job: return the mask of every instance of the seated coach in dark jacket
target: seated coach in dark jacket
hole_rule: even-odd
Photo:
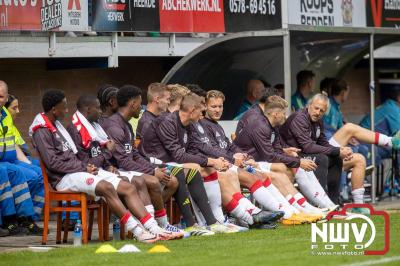
[[[315,173],[324,188],[327,187],[329,196],[333,202],[337,203],[339,198],[339,191],[340,179],[343,163],[342,159],[346,160],[351,159],[352,153],[350,147],[335,147],[329,144],[324,133],[323,117],[329,106],[329,100],[324,94],[316,94],[310,101],[306,107],[291,115],[280,129],[281,136],[289,146],[296,147],[302,150],[303,156],[309,156],[314,159],[318,166]],[[325,179],[328,184],[323,184]]]

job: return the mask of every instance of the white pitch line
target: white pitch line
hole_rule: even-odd
[[[355,263],[349,264],[344,264],[341,266],[365,266],[374,265],[391,262],[394,261],[400,261],[400,256],[394,256],[396,257],[383,258],[378,260],[374,260],[362,262]]]

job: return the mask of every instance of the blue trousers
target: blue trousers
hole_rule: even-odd
[[[79,214],[78,212],[70,212],[70,217],[71,221],[72,219],[76,220],[80,219]],[[79,202],[73,201],[71,202],[71,206],[78,206],[79,204]],[[62,212],[62,219],[66,219],[66,212]],[[64,201],[63,204],[64,208],[66,205],[66,204]]]
[[[13,196],[15,210],[15,214],[19,217],[33,217],[35,214],[34,208],[25,175],[16,165],[6,162],[0,162],[0,168],[5,169],[7,173]],[[4,213],[5,209],[2,208],[2,215],[5,216],[12,214]]]
[[[32,156],[27,156],[27,157],[32,163],[32,165],[38,166],[40,169],[40,161],[37,159],[30,157]]]
[[[7,168],[3,166],[0,163],[0,226],[2,223],[2,216],[8,216],[15,215],[16,213],[14,202],[14,199],[10,182],[9,183],[8,177]]]
[[[28,164],[17,160],[15,163],[24,174],[26,176],[26,180],[28,184],[35,212],[33,219],[38,220],[42,212],[44,205],[44,191],[43,178],[41,168],[37,166],[32,164]]]

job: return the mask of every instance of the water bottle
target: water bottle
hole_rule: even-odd
[[[73,238],[73,245],[76,246],[81,246],[82,244],[82,227],[80,219],[79,221],[78,219],[74,229]]]
[[[171,174],[172,170],[174,167],[175,166],[169,165],[166,166],[165,174],[169,176]]]
[[[245,169],[246,169],[247,172],[252,173],[252,174],[256,172],[255,168],[250,165],[247,165]]]
[[[120,240],[120,220],[118,219],[116,219],[113,224],[113,240],[115,241]]]

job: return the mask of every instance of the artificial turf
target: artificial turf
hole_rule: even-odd
[[[390,240],[390,250],[385,256],[371,256],[359,255],[355,256],[335,255],[311,255],[311,225],[289,226],[281,226],[275,230],[253,230],[243,233],[202,237],[193,237],[186,239],[158,243],[165,245],[172,252],[166,253],[151,254],[146,252],[155,245],[141,244],[131,240],[115,242],[107,242],[117,249],[128,243],[134,243],[142,252],[125,254],[119,253],[95,254],[96,249],[102,244],[90,244],[84,247],[59,248],[43,253],[24,251],[0,254],[0,265],[38,265],[42,266],[85,265],[138,265],[142,266],[149,265],[200,265],[204,266],[217,265],[283,265],[297,266],[304,265],[310,266],[323,265],[338,265],[377,260],[384,258],[392,260],[383,265],[400,265],[400,213],[390,214],[390,225],[391,229]],[[376,240],[372,247],[377,248],[383,247],[383,219],[373,218],[377,231]]]

